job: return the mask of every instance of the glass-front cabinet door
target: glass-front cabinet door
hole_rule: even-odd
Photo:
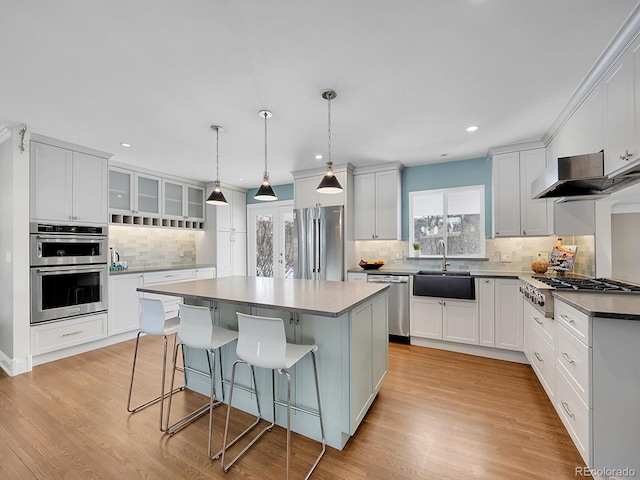
[[[135,173],[136,197],[136,213],[146,216],[155,217],[160,217],[160,201],[161,181],[160,177],[153,176],[139,173]]]
[[[133,200],[134,172],[113,167],[109,169],[109,209],[111,213],[124,214],[129,214],[133,213]]]
[[[186,185],[187,203],[187,216],[189,220],[196,221],[204,221],[204,195],[205,193],[204,188],[191,185]]]
[[[185,186],[184,184],[163,179],[162,183],[163,187],[163,217],[181,220],[185,218],[184,211],[184,190]]]

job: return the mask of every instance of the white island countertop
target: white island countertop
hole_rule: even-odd
[[[255,307],[274,308],[292,312],[333,317],[339,317],[390,286],[383,284],[272,278],[247,276],[234,276],[214,279],[206,279],[142,287],[136,290],[143,292],[244,305]]]

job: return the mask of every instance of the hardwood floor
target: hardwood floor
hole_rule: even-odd
[[[413,346],[391,344],[388,374],[378,397],[358,431],[341,452],[330,447],[311,478],[319,479],[576,479],[575,468],[585,466],[543,390],[529,366]],[[36,367],[30,373],[11,378],[0,371],[0,479],[183,479],[284,479],[285,431],[277,427],[253,447],[227,474],[221,470],[219,462],[211,462],[207,456],[207,416],[170,438],[158,432],[158,404],[131,416],[125,411],[133,347],[132,341]],[[158,390],[161,352],[161,344],[156,337],[142,339],[140,362],[140,387],[151,393]],[[302,478],[319,450],[318,443],[293,435],[291,479]],[[190,392],[176,395],[176,412],[203,404],[204,396]],[[221,446],[225,407],[218,408],[215,416],[214,446]],[[246,420],[239,413],[236,421]]]

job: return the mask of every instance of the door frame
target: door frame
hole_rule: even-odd
[[[267,212],[274,216],[274,236],[275,234],[279,217],[279,210],[283,207],[290,207],[292,212],[294,205],[293,199],[266,203],[256,203],[247,205],[247,276],[255,276],[256,268],[256,251],[255,247],[256,239],[256,234],[255,223],[253,220],[254,216],[260,212]],[[274,250],[274,263],[276,253]],[[275,242],[274,247],[275,250]]]

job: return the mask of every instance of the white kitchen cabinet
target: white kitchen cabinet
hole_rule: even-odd
[[[479,341],[478,314],[478,305],[477,301],[454,300],[450,299],[442,299],[443,331],[443,340],[454,342],[478,345]]]
[[[495,278],[495,347],[508,350],[523,351],[524,344],[523,327],[523,298],[519,291],[519,288],[522,282],[517,279]]]
[[[246,193],[226,188],[221,189],[228,202],[227,206],[216,206],[216,257],[217,277],[223,277],[234,275],[246,275],[247,250],[246,199]]]
[[[540,236],[549,234],[548,219],[550,207],[548,199],[531,199],[531,182],[546,169],[546,155],[544,147],[520,152],[501,153],[493,155],[492,159],[493,181],[493,210],[494,233],[496,237],[531,236]]]
[[[601,83],[604,102],[604,154],[605,158],[604,173],[607,174],[617,170],[628,163],[629,158],[638,156],[637,142],[634,136],[635,129],[634,94],[634,61],[635,53],[633,48],[628,50],[611,68],[606,74]]]
[[[109,168],[109,211],[111,214],[134,215],[139,215],[151,218],[157,218],[161,216],[161,178],[156,176],[141,173],[113,166]]]
[[[294,198],[295,208],[304,208],[318,206],[328,206],[345,205],[345,195],[346,175],[346,171],[338,171],[334,168],[334,174],[343,188],[343,192],[335,194],[322,194],[315,191],[325,174],[317,174],[304,177],[296,178],[294,182]]]
[[[492,278],[477,278],[478,303],[479,331],[479,344],[488,347],[495,347],[495,330],[494,326],[495,320],[495,280]]]
[[[135,290],[143,285],[143,274],[121,274],[119,275],[109,275],[109,282],[108,333],[111,336],[139,329],[140,303],[139,305],[140,294]]]
[[[357,213],[354,219],[354,234],[355,240],[401,240],[401,171],[398,165],[394,165],[390,168],[386,167],[382,170],[380,166],[375,167],[377,171],[371,171],[371,167],[356,169],[354,173],[354,208]]]
[[[428,297],[411,297],[411,311],[410,315],[411,325],[411,336],[444,340],[461,343],[478,344],[478,315],[477,302],[475,301]]]
[[[163,201],[162,216],[167,219],[173,220],[196,221],[194,222],[204,221],[204,188],[163,178],[162,181],[162,197]]]
[[[194,269],[186,269],[182,270],[171,270],[143,273],[143,286],[147,286],[158,285],[168,283],[180,282],[195,279],[196,275]],[[142,297],[145,298],[158,299],[162,301],[166,317],[169,318],[177,316],[179,309],[179,304],[182,303],[182,299],[178,297],[167,295],[163,295],[143,292]]]
[[[410,327],[411,336],[436,339],[442,340],[443,336],[442,325],[442,310],[441,299],[428,297],[411,297]]]
[[[86,315],[80,316],[57,322],[48,322],[30,327],[31,345],[31,356],[48,353],[67,348],[102,339],[107,337],[107,313],[98,313],[96,314]]]
[[[195,271],[195,278],[198,279],[212,279],[216,278],[216,267],[206,267],[202,268],[196,268]]]
[[[352,282],[357,282],[366,283],[368,280],[367,276],[369,275],[367,273],[355,272],[348,272],[347,275],[347,281]]]
[[[105,158],[44,143],[31,141],[31,161],[30,215],[32,220],[72,223],[107,223],[108,201],[107,186],[108,182],[107,159]]]

